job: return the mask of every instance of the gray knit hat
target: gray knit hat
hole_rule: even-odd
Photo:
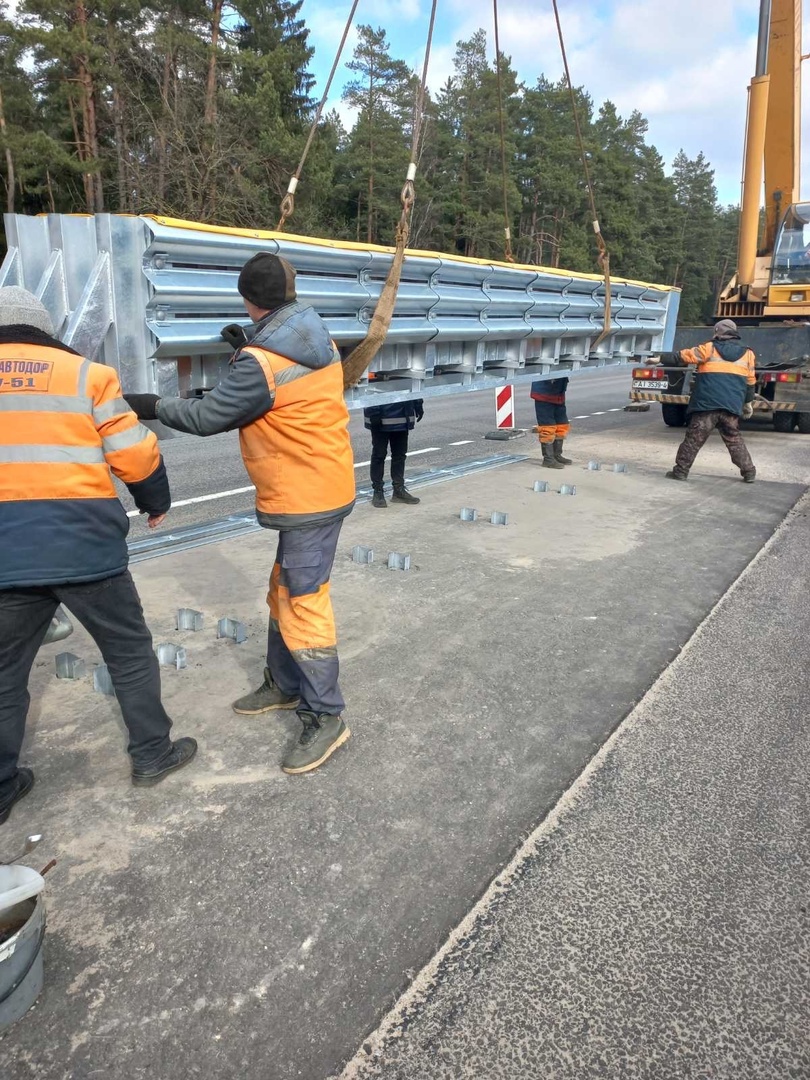
[[[14,286],[0,287],[0,326],[15,326],[19,325],[34,327],[50,335],[54,335],[54,327],[50,316],[43,303],[30,292],[22,288]]]
[[[718,340],[723,340],[738,339],[740,336],[736,323],[730,319],[723,319],[715,324],[714,329],[713,337]]]

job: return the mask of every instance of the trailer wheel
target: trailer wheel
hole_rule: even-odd
[[[662,416],[665,424],[670,427],[682,427],[686,425],[687,421],[687,408],[684,404],[662,403]]]
[[[810,434],[810,413],[798,413],[796,416],[796,421],[799,432],[803,434]]]
[[[790,412],[784,411],[776,411],[773,417],[773,426],[775,431],[782,433],[788,433],[792,432],[796,419],[796,415]]]

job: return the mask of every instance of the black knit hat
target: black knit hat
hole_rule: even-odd
[[[295,281],[296,271],[284,258],[268,252],[261,252],[254,255],[243,267],[238,278],[238,290],[241,296],[260,309],[271,311],[296,299]]]

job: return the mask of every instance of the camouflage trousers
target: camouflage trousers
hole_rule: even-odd
[[[678,450],[676,457],[675,472],[683,476],[687,475],[698,453],[716,427],[728,450],[732,461],[740,470],[743,475],[754,471],[754,465],[739,429],[739,417],[727,411],[717,410],[708,412],[695,412],[690,415],[687,432]]]

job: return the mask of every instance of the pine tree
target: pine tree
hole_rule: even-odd
[[[405,179],[409,157],[416,92],[416,78],[405,63],[392,57],[385,30],[366,25],[358,27],[358,41],[348,67],[357,77],[346,85],[342,99],[359,114],[347,141],[344,160],[343,195],[347,202],[346,211],[354,204],[358,239],[362,233],[367,242],[390,243],[400,211],[399,195]]]
[[[673,164],[673,175],[679,212],[678,262],[674,281],[683,288],[680,311],[680,322],[691,325],[709,321],[712,314],[718,269],[719,235],[717,224],[717,194],[714,182],[714,172],[702,153],[692,160],[681,149]]]

